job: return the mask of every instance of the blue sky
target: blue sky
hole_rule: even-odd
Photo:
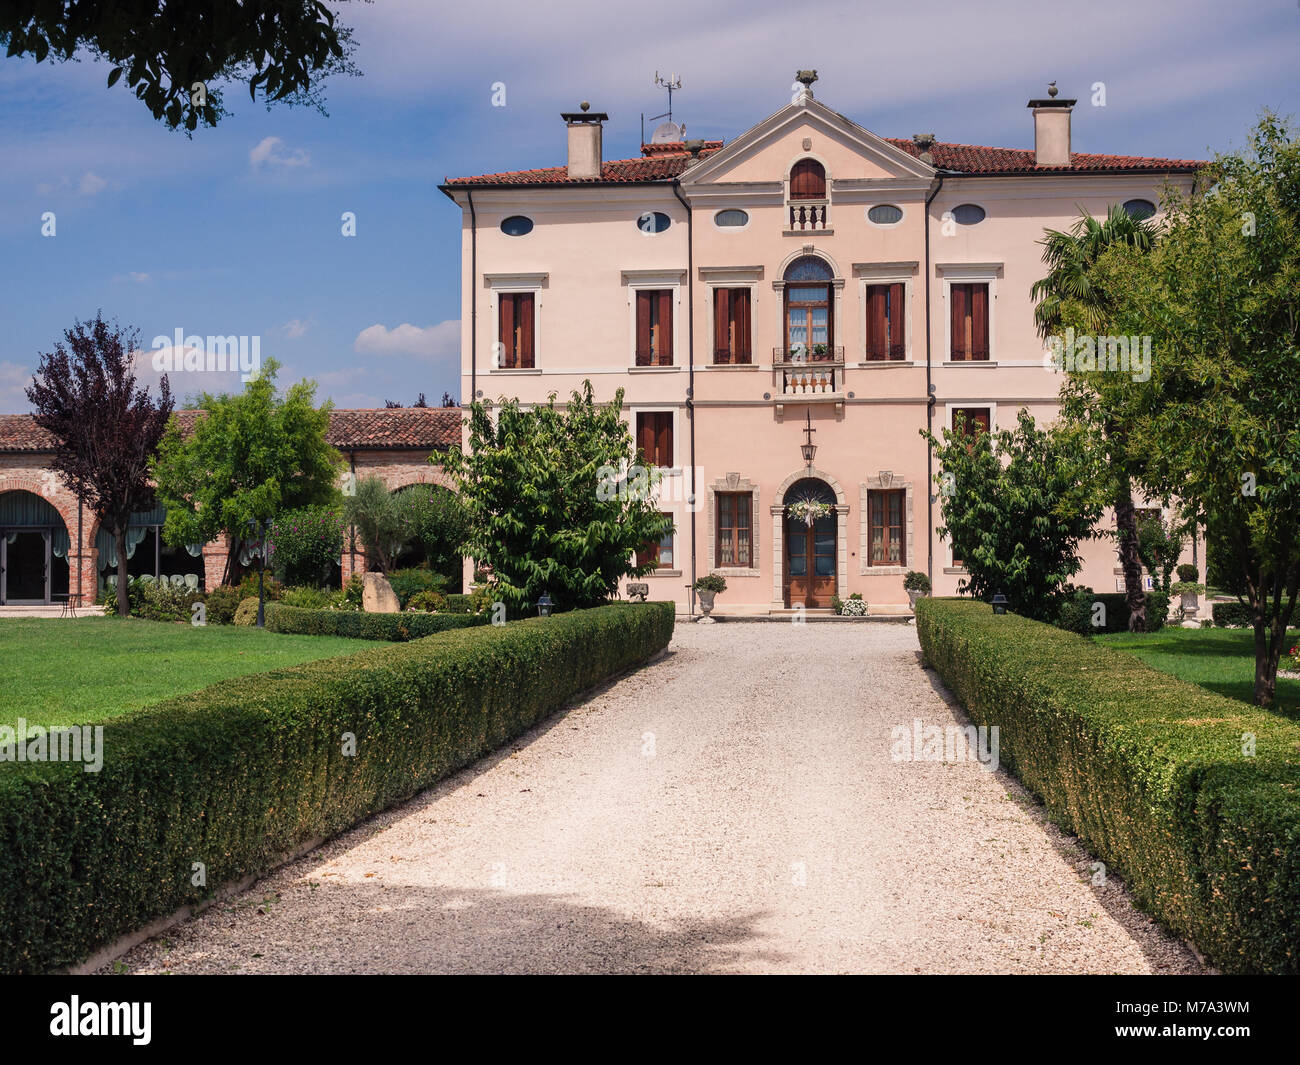
[[[817,97],[885,137],[932,131],[942,140],[1020,147],[1032,145],[1032,119],[1024,104],[1055,78],[1066,96],[1078,97],[1073,130],[1076,150],[1196,158],[1240,145],[1261,108],[1300,113],[1300,4],[1296,0],[1100,2],[1066,8],[1034,2],[934,3],[907,6],[856,3],[666,2],[634,12],[609,3],[493,3],[449,6],[410,0],[339,4],[342,20],[355,28],[362,78],[337,79],[328,87],[329,118],[307,109],[266,108],[229,88],[227,120],[188,139],[154,121],[123,84],[106,90],[107,65],[86,61],[62,65],[0,58],[0,414],[28,410],[23,391],[37,360],[75,319],[103,313],[140,328],[144,349],[159,335],[247,335],[284,364],[281,383],[309,376],[338,406],[371,406],[458,391],[459,211],[436,188],[446,176],[563,163],[566,133],[558,114],[584,99],[612,116],[605,133],[606,158],[638,155],[640,113],[659,114],[666,99],[651,83],[655,70],[681,75],[673,110],[692,136],[729,139],[787,103],[796,68],[818,69]],[[183,393],[239,383],[192,373],[174,384]],[[356,213],[357,237],[340,235],[344,211]],[[56,236],[42,237],[42,214],[55,212]],[[1106,107],[1089,104],[1095,82],[1105,83]],[[495,82],[505,83],[506,107],[491,106]]]

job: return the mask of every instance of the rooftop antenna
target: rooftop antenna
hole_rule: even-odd
[[[656,70],[652,84],[667,90],[668,96],[668,110],[662,114],[651,118],[652,122],[666,118],[667,122],[661,124],[654,129],[649,143],[658,143],[679,142],[684,138],[685,128],[684,123],[680,126],[672,121],[672,93],[682,88],[681,78],[675,72],[665,78]],[[645,117],[643,112],[641,118],[641,139],[643,144],[647,143],[645,136]]]

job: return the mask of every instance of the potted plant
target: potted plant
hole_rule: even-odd
[[[909,596],[909,607],[914,610],[917,599],[928,596],[931,591],[931,583],[927,574],[919,571],[909,571],[904,577],[904,587]]]
[[[842,601],[837,611],[841,616],[854,617],[866,617],[868,613],[868,606],[861,593],[852,593],[847,601]]]
[[[1182,564],[1177,567],[1178,581],[1172,584],[1171,591],[1180,594],[1184,620],[1194,620],[1199,610],[1198,595],[1205,591],[1205,586],[1197,582],[1198,572],[1194,565]]]
[[[718,574],[708,574],[697,579],[694,584],[694,590],[698,593],[700,605],[704,616],[699,620],[703,622],[712,623],[714,619],[709,616],[714,606],[716,594],[725,591],[727,586],[724,578]]]

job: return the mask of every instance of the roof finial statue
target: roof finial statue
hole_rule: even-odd
[[[1057,96],[1059,91],[1054,80],[1049,82],[1048,91],[1049,97],[1054,98]]]
[[[796,81],[803,84],[806,94],[812,97],[812,92],[811,88],[812,84],[818,80],[817,70],[799,70],[796,74]]]

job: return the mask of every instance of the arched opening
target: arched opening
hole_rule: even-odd
[[[459,549],[461,537],[461,519],[463,515],[455,500],[455,493],[444,485],[421,483],[399,487],[392,493],[411,503],[410,516],[415,525],[413,537],[399,555],[396,564],[400,568],[426,568],[447,578],[446,591],[459,593],[463,585],[463,561]]]
[[[784,273],[784,321],[785,347],[791,361],[829,361],[835,358],[832,304],[833,271],[825,260],[817,256],[805,255],[792,262]]]
[[[166,516],[165,508],[159,505],[150,510],[132,513],[128,527],[126,544],[129,577],[163,581],[173,586],[201,590],[205,583],[205,569],[201,544],[171,548],[163,539],[162,532]],[[111,531],[101,526],[95,538],[98,575],[97,589],[101,594],[107,586],[116,586],[118,564],[116,544]]]
[[[821,200],[826,198],[826,174],[822,164],[814,159],[804,158],[795,163],[790,172],[790,200]]]
[[[69,573],[68,558],[70,540],[64,521],[54,506],[36,494],[21,490],[0,493],[0,604],[48,604],[67,595],[69,590]]]
[[[807,477],[797,481],[785,492],[785,559],[784,598],[786,607],[829,608],[837,591],[837,560],[838,528],[837,497],[831,486],[819,478]]]

